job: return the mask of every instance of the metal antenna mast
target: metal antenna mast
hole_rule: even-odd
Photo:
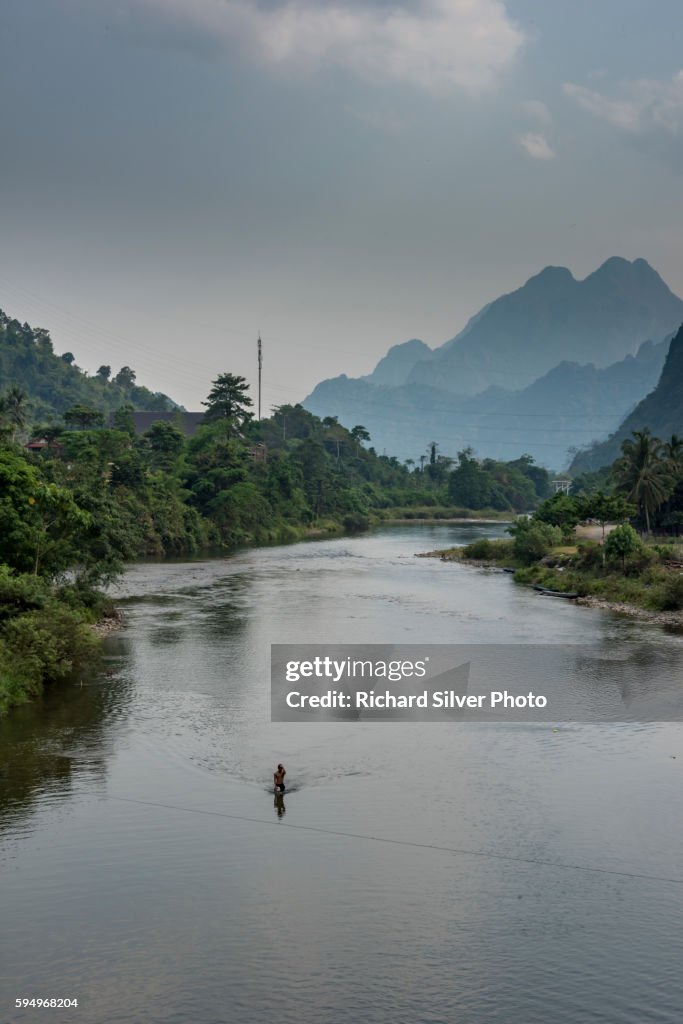
[[[262,373],[262,365],[263,361],[262,356],[262,340],[259,332],[257,341],[258,363],[258,419],[260,422],[261,416],[261,395]]]

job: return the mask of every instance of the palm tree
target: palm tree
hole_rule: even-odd
[[[670,464],[666,456],[665,448],[660,440],[651,435],[649,428],[639,431],[634,431],[632,439],[625,440],[621,447],[622,455],[615,464],[614,471],[617,483],[626,493],[627,498],[635,503],[645,518],[647,534],[651,532],[650,520],[652,515],[670,495],[674,485]]]
[[[11,385],[0,399],[0,420],[10,429],[12,442],[14,442],[17,431],[25,427],[28,416],[28,395],[23,389],[16,385]]]
[[[683,471],[683,438],[673,433],[668,441],[663,444],[663,452],[673,475],[680,476]]]

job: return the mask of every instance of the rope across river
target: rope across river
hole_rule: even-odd
[[[683,885],[683,878],[670,877],[640,872],[621,870],[587,865],[558,862],[537,858],[527,857],[420,842],[326,828],[318,826],[291,823],[264,819],[226,812],[144,800],[134,798],[110,795],[106,799],[133,804],[239,821],[300,831],[312,832],[339,837],[453,854],[458,855],[581,872]]]

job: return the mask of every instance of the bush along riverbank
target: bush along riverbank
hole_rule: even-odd
[[[427,553],[442,559],[508,570],[517,583],[532,586],[551,595],[573,597],[581,603],[683,627],[683,545],[674,538],[642,537],[626,519],[636,514],[637,509],[618,494],[601,494],[570,497],[561,494],[543,503],[533,516],[515,521],[509,528],[510,539],[493,540],[479,539],[468,546]],[[578,525],[578,519],[585,520],[591,512],[594,522],[590,530]]]
[[[105,598],[94,592],[87,595],[73,586],[53,586],[45,580],[32,575],[12,573],[7,566],[0,566],[0,716],[14,705],[23,703],[39,694],[45,682],[64,681],[85,668],[95,666],[99,655],[100,643],[95,624],[115,621]]]

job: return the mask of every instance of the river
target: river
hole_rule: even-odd
[[[247,551],[224,559],[134,565],[117,590],[126,626],[106,641],[105,668],[92,678],[53,690],[0,723],[0,1020],[80,1021],[89,1024],[224,1024],[389,1024],[593,1024],[675,1024],[683,1011],[683,728],[678,724],[356,723],[270,723],[268,682],[269,644],[290,642],[465,643],[633,643],[647,654],[683,650],[683,639],[654,626],[542,597],[500,574],[413,556],[416,552],[503,534],[501,524],[389,526],[368,535]],[[79,999],[78,1009],[12,1009],[20,997]],[[292,789],[278,808],[268,787],[275,762],[284,761]]]

